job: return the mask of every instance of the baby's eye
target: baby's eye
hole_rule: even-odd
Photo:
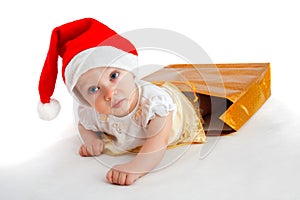
[[[114,80],[114,79],[118,78],[119,74],[119,72],[113,72],[110,76],[110,80]]]
[[[96,86],[93,86],[89,88],[88,91],[89,94],[93,94],[97,92],[100,88]]]

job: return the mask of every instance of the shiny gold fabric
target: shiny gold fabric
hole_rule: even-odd
[[[233,64],[178,64],[170,65],[144,78],[144,80],[157,83],[166,81],[170,82],[179,88],[182,92],[195,92],[194,89],[198,93],[227,99],[232,103],[223,114],[221,114],[218,118],[224,122],[235,131],[242,127],[250,118],[264,103],[268,99],[271,94],[271,88],[270,63],[235,63]]]
[[[203,120],[201,115],[190,100],[176,87],[168,82],[166,82],[161,86],[166,89],[173,98],[174,102],[177,106],[176,114],[173,118],[172,131],[175,135],[171,135],[172,140],[173,142],[169,146],[179,145],[186,143],[202,143],[206,141],[206,136],[202,124]]]

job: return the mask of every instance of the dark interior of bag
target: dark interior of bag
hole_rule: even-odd
[[[211,105],[211,112],[203,116],[204,124],[204,129],[206,133],[207,136],[214,136],[225,135],[236,131],[233,129],[221,120],[219,118],[232,104],[232,102],[225,98],[211,96],[205,95],[210,99]]]
[[[202,94],[197,94],[198,100],[196,103],[193,101],[195,97],[193,92],[184,92],[184,93],[193,104],[196,110],[199,110],[204,121],[203,127],[205,131],[207,136],[214,136],[225,135],[236,131],[233,129],[221,120],[219,118],[232,104],[233,103],[229,100],[225,98],[218,97]]]

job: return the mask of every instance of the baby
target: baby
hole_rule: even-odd
[[[40,118],[48,120],[55,118],[60,108],[58,101],[50,98],[53,94],[57,73],[57,60],[60,55],[63,60],[62,70],[63,78],[69,92],[79,104],[78,113],[79,118],[78,127],[83,143],[78,151],[81,156],[97,156],[103,153],[114,155],[118,155],[130,152],[138,152],[131,162],[114,166],[107,172],[106,178],[111,184],[126,185],[131,185],[139,178],[145,175],[158,165],[162,159],[168,146],[180,144],[205,141],[205,135],[202,125],[202,119],[200,113],[196,111],[194,106],[184,94],[173,85],[167,82],[159,86],[136,78],[137,58],[137,51],[131,43],[103,24],[91,18],[87,18],[68,23],[54,29],[52,33],[49,50],[41,75],[39,85],[40,99],[39,110]]]
[[[83,99],[99,114],[100,119],[97,124],[97,118],[91,119],[92,109],[81,107],[79,118],[80,116],[79,130],[84,142],[79,151],[80,155],[85,156],[89,156],[100,155],[104,150],[104,143],[94,131],[98,131],[105,132],[118,138],[119,152],[122,152],[138,146],[143,145],[137,155],[131,162],[115,166],[108,172],[106,177],[109,182],[122,185],[130,185],[137,179],[152,170],[161,160],[166,150],[172,129],[172,112],[175,108],[170,97],[164,92],[154,86],[148,85],[136,85],[133,74],[127,71],[116,68],[106,67],[99,67],[88,71],[81,76],[78,81],[75,88]],[[141,111],[149,116],[145,116],[147,122],[140,119],[133,119],[140,105],[147,106],[155,106],[156,108],[147,108],[148,113]],[[147,93],[151,88],[161,93],[159,97],[163,98],[158,100],[150,97],[158,97],[154,92],[149,96]],[[126,127],[118,127],[114,128],[112,124],[117,121],[120,123],[127,121]],[[160,115],[154,111],[159,108],[158,106],[165,106],[164,111],[157,111],[162,114]],[[102,122],[101,119],[102,115],[107,115]],[[118,136],[118,134],[124,134],[124,139]],[[146,102],[150,100],[155,102]]]

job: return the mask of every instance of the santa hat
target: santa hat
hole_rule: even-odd
[[[56,27],[52,32],[48,53],[40,76],[39,87],[40,101],[38,107],[38,112],[41,119],[48,120],[54,119],[58,114],[60,110],[60,105],[58,101],[51,98],[54,92],[58,71],[58,56],[62,57],[62,78],[69,92],[74,95],[73,90],[80,76],[87,71],[94,68],[104,66],[110,66],[132,71],[137,67],[137,52],[132,43],[102,23],[92,18],[84,18]]]

